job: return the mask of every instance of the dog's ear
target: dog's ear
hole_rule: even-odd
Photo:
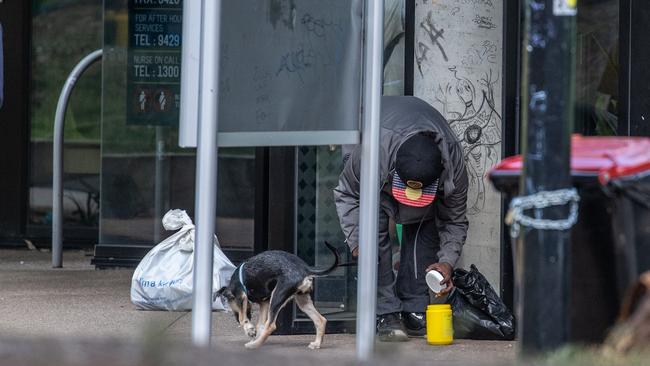
[[[225,286],[223,287],[217,291],[216,295],[225,297],[226,299],[230,301],[234,299],[234,296],[230,289],[227,287]]]

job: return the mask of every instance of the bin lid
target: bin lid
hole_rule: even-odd
[[[607,184],[610,180],[635,175],[650,169],[650,138],[640,137],[585,137],[581,135],[573,135],[571,150],[571,169],[573,175],[591,173],[597,176],[602,185]],[[504,159],[491,170],[490,174],[496,173],[521,172],[523,165],[523,158],[521,154]]]

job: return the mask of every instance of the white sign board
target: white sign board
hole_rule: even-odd
[[[220,53],[219,146],[254,146],[352,144],[359,144],[362,49],[362,0],[340,0],[324,2],[317,0],[239,0],[223,2]],[[196,146],[196,96],[192,93],[199,88],[193,84],[198,80],[196,52],[199,45],[184,37],[181,114],[179,145],[186,147]],[[191,32],[191,25],[185,24],[184,35]]]

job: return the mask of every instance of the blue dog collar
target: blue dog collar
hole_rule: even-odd
[[[240,283],[242,286],[244,290],[244,292],[248,297],[248,292],[247,288],[244,283],[243,275],[243,271],[244,263],[243,261],[239,268],[238,275]]]

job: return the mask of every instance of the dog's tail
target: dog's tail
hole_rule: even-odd
[[[334,247],[326,241],[324,242],[327,247],[334,255],[335,259],[333,264],[329,267],[325,269],[319,270],[309,268],[310,273],[317,276],[324,276],[330,273],[336,269],[339,265],[340,261],[340,257],[338,252],[335,247]]]

